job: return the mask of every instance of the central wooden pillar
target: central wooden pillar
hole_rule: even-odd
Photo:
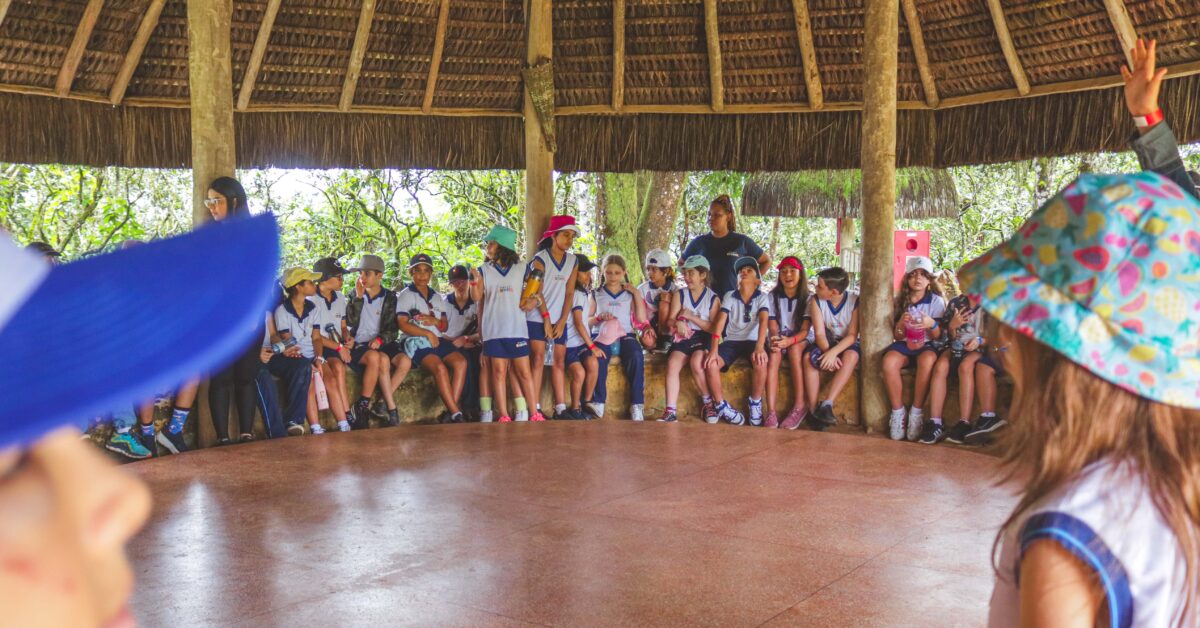
[[[554,188],[553,184],[554,154],[550,150],[526,85],[524,92],[525,169],[525,190],[526,196],[525,219],[525,253],[530,256],[535,252],[538,240],[554,211]],[[552,0],[527,0],[526,7],[528,24],[527,33],[527,63],[531,65],[552,58]]]
[[[898,3],[893,0],[866,0],[864,63],[864,104],[861,149],[861,163],[863,182],[861,285],[859,316],[863,353],[860,374],[861,417],[867,430],[885,429],[889,409],[882,376],[882,353],[891,342],[892,278],[892,259],[895,201],[898,24]]]
[[[193,223],[198,226],[209,219],[209,213],[203,204],[209,183],[218,176],[234,176],[236,166],[233,117],[234,98],[231,65],[231,32],[232,0],[187,0],[189,81],[193,187]]]

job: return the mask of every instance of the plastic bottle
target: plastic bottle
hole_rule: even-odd
[[[920,311],[915,308],[910,308],[909,313],[910,317],[906,325],[905,334],[906,347],[911,350],[918,350],[924,347],[926,343],[926,331],[923,325],[924,316]]]
[[[315,387],[315,394],[318,407],[321,410],[329,410],[329,405],[327,391],[319,368],[314,367],[312,377],[313,386]]]
[[[544,274],[542,270],[537,268],[531,268],[520,300],[524,301],[539,292]]]

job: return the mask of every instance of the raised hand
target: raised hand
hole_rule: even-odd
[[[1156,68],[1156,41],[1151,39],[1148,45],[1140,37],[1131,52],[1134,67],[1121,66],[1121,72],[1124,83],[1124,93],[1128,110],[1133,116],[1144,116],[1159,110],[1158,99],[1161,83],[1168,70],[1164,68]]]

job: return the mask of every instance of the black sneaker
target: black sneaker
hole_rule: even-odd
[[[375,401],[375,403],[369,405],[369,413],[377,419],[384,422],[388,418],[386,405],[383,399],[379,399]]]
[[[836,425],[837,420],[832,408],[832,404],[820,404],[815,412],[811,413],[810,417],[814,419],[824,427],[830,427]]]
[[[828,428],[817,416],[815,412],[808,412],[804,422],[807,424],[810,430],[819,432],[823,432]]]
[[[397,410],[393,409],[394,410],[388,410],[386,424],[387,427],[394,427],[400,425],[400,418]]]
[[[372,414],[369,402],[360,399],[352,407],[350,412],[351,416],[350,420],[352,428],[356,430],[368,429],[370,418]]]
[[[151,457],[158,457],[158,447],[155,439],[155,435],[151,434],[152,435],[143,434],[139,428],[134,428],[130,431],[138,441],[151,453]]]
[[[956,444],[963,444],[967,435],[973,430],[972,426],[970,422],[966,420],[959,420],[946,436],[948,442]]]
[[[248,433],[242,433],[239,437],[239,442],[244,443],[251,442],[255,440],[254,434]]]
[[[465,423],[465,418],[462,412],[455,412],[450,416],[449,421],[451,423]]]
[[[305,428],[301,424],[294,422],[289,422],[287,426],[287,432],[289,436],[300,436],[304,434]]]
[[[574,415],[570,409],[566,409],[561,412],[555,412],[549,419],[557,421],[576,420]]]
[[[937,443],[942,439],[944,432],[944,428],[942,423],[930,420],[924,422],[918,442],[922,444],[932,445]]]
[[[163,429],[157,433],[156,439],[159,445],[166,449],[170,454],[179,454],[187,451],[188,449],[184,440],[182,431],[176,434],[171,433],[168,429]]]
[[[227,437],[217,439],[215,446],[220,447],[226,446],[232,444],[232,440]]]
[[[996,415],[988,417],[981,416],[976,420],[974,429],[964,436],[964,443],[971,445],[984,445],[991,442],[991,433],[1003,427],[1007,424],[1005,420]]]

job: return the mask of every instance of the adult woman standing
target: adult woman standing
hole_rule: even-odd
[[[763,249],[748,236],[736,232],[736,219],[731,198],[727,195],[720,195],[712,201],[708,215],[710,233],[698,236],[691,241],[686,248],[681,259],[686,259],[697,254],[708,260],[710,267],[711,288],[717,295],[722,296],[736,287],[737,278],[733,268],[734,263],[739,257],[748,256],[757,260],[761,273],[769,267],[770,259]]]
[[[253,440],[253,424],[256,405],[260,409],[268,436],[274,438],[286,435],[283,425],[278,390],[265,366],[269,350],[264,348],[274,336],[274,328],[267,327],[269,316],[265,311],[262,323],[245,349],[235,361],[210,379],[208,397],[210,410],[219,445],[231,444],[228,427],[231,401],[235,401],[238,414],[241,442]],[[249,207],[245,191],[240,182],[231,177],[218,177],[209,186],[205,205],[215,222],[249,216]],[[299,351],[295,346],[287,351]]]

